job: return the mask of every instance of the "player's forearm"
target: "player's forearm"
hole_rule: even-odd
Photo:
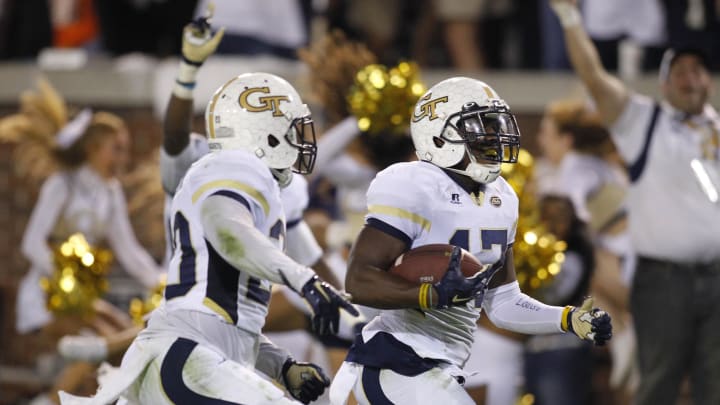
[[[330,284],[338,290],[342,290],[342,284],[335,275],[324,259],[321,256],[311,267],[315,272],[318,276]]]
[[[351,256],[345,283],[346,291],[352,295],[354,304],[362,305],[382,309],[420,308],[419,302],[420,286],[373,266],[354,262]],[[437,295],[433,290],[433,299],[437,301]]]
[[[567,52],[574,70],[585,85],[590,88],[597,86],[597,83],[602,81],[607,72],[603,66],[597,50],[582,25],[577,25],[564,28],[564,32]]]
[[[191,130],[193,111],[193,98],[182,98],[173,93],[169,102],[164,123],[163,142],[163,147],[166,153],[171,156],[175,156],[182,152],[189,144]]]
[[[168,105],[164,122],[163,147],[166,153],[171,156],[175,156],[179,154],[189,145],[193,112],[193,91],[195,86],[197,73],[199,66],[182,60],[179,65],[178,73],[175,84]]]
[[[281,382],[282,380],[282,368],[284,364],[290,356],[288,351],[276,345],[264,335],[260,335],[260,340],[258,354],[255,368],[271,378]]]
[[[628,98],[628,92],[624,85],[615,77],[608,73],[602,64],[598,51],[583,27],[579,11],[576,5],[569,3],[558,1],[553,3],[553,8],[559,19],[563,28],[567,52],[574,70],[591,94],[603,119],[607,123],[612,123],[620,114]]]
[[[254,227],[251,214],[232,200],[221,196],[211,196],[204,201],[201,210],[201,216],[206,238],[221,257],[236,268],[258,278],[266,279],[272,282],[287,285],[299,292],[304,284],[316,274],[311,269],[295,262],[286,255],[265,236]]]
[[[565,331],[562,326],[562,320],[566,313],[566,307],[550,306],[540,302],[522,293],[516,281],[488,291],[484,298],[483,307],[488,317],[495,326],[515,332],[530,334],[545,334],[560,333]]]

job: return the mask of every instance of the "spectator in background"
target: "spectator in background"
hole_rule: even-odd
[[[635,256],[627,229],[627,212],[624,200],[628,185],[627,178],[609,134],[597,114],[591,111],[581,102],[569,101],[556,101],[549,105],[541,122],[538,141],[543,157],[539,160],[536,180],[539,194],[556,194],[568,196],[578,217],[587,224],[596,250],[596,263],[591,290],[598,302],[609,309],[617,323],[615,338],[610,343],[613,367],[610,378],[610,386],[617,388],[626,383],[632,369],[635,346],[628,305],[629,287],[635,265]]]
[[[627,38],[632,42],[631,51],[640,48],[641,54],[628,53],[628,63],[637,65],[628,68],[648,70],[655,69],[659,60],[666,37],[666,19],[665,10],[660,0],[635,0],[631,5],[624,0],[608,0],[604,1],[588,1],[583,4],[583,13],[589,34],[597,47],[604,65],[611,70],[618,70],[620,62],[620,43]],[[566,70],[570,68],[569,60],[562,44],[562,29],[549,6],[550,0],[543,0],[540,13],[543,53],[543,68],[550,70]],[[643,24],[637,24],[641,19]],[[673,18],[668,14],[667,19]]]
[[[366,44],[370,51],[379,56],[380,61],[385,61],[396,43],[397,37],[406,17],[403,13],[404,0],[350,0],[341,5],[334,5],[339,9],[338,22],[344,23],[339,28],[345,28],[359,40]]]
[[[591,402],[591,389],[593,365],[591,346],[566,334],[530,336],[525,344],[524,366],[526,391],[534,396],[535,405],[566,405],[586,404]],[[553,305],[578,305],[587,294],[595,264],[592,243],[585,224],[576,216],[573,204],[567,196],[547,195],[540,200],[540,216],[543,223],[552,234],[568,244],[561,270],[550,284],[538,291],[544,302]]]
[[[597,49],[604,66],[608,69],[614,71],[620,67],[619,50],[620,41],[626,38],[647,51],[646,56],[648,68],[655,69],[661,56],[662,49],[666,41],[666,29],[663,6],[659,0],[633,0],[631,4],[625,0],[605,0],[603,1],[585,1],[582,5],[582,13],[585,18],[585,26]],[[642,63],[639,57],[637,63]]]
[[[297,59],[296,51],[309,43],[309,12],[306,1],[298,0],[268,0],[262,1],[240,0],[199,0],[196,9],[196,17],[204,13],[210,2],[215,4],[214,24],[221,27],[225,27],[226,32],[223,40],[218,47],[217,54],[239,54],[250,55],[265,54],[277,56],[289,59]]]
[[[483,9],[486,4],[485,0],[433,0],[433,6],[438,17],[444,24],[444,35],[445,43],[454,67],[460,70],[469,71],[482,69],[485,65],[485,57],[479,46],[478,40],[480,20],[483,14]]]
[[[436,15],[442,24],[444,43],[454,68],[467,71],[477,70],[485,68],[500,68],[513,63],[507,60],[514,57],[508,53],[509,35],[507,31],[509,23],[512,19],[515,8],[515,2],[511,0],[473,0],[467,1],[459,0],[432,0]]]
[[[46,310],[46,295],[40,285],[40,278],[54,275],[53,246],[67,240],[69,236],[80,232],[91,246],[98,247],[107,242],[118,260],[126,270],[146,287],[154,287],[159,280],[160,270],[150,255],[138,244],[129,221],[124,194],[116,175],[126,162],[129,145],[129,136],[124,121],[110,113],[84,110],[68,122],[67,107],[62,99],[49,84],[41,81],[39,93],[27,92],[21,98],[21,113],[7,117],[0,121],[0,133],[3,141],[10,141],[18,144],[13,163],[25,169],[28,178],[39,177],[42,171],[46,177],[24,234],[20,250],[32,266],[18,286],[16,306],[16,331],[22,335],[36,335],[52,345],[64,334],[77,332],[84,327],[100,335],[111,336],[131,324],[128,315],[101,299],[92,301],[94,316],[85,318],[78,315],[56,316]],[[95,367],[87,363],[71,363],[58,375],[50,394],[53,401],[57,401],[56,393],[60,389],[76,391],[88,376],[92,375]],[[32,164],[40,160],[40,165]]]
[[[95,0],[95,5],[100,24],[100,31],[102,46],[104,50],[114,55],[119,55],[136,52],[140,52],[161,57],[179,54],[181,42],[177,39],[181,37],[184,24],[191,19],[197,0]]]
[[[50,6],[48,0],[3,0],[0,4],[0,59],[29,58],[34,58],[41,49],[51,45],[52,41],[52,30],[50,14]]]
[[[51,1],[51,11],[53,26],[53,46],[63,48],[71,48],[88,46],[92,46],[97,39],[98,33],[98,22],[93,3],[93,0],[73,0],[69,1]]]
[[[562,34],[562,28],[558,23],[556,18],[550,7],[549,0],[541,0],[540,13],[539,11],[542,51],[542,68],[546,70],[568,70],[570,67],[566,52],[561,42]]]
[[[702,50],[709,57],[710,70],[717,71],[720,67],[720,20],[720,2],[716,0],[695,0],[681,1],[661,0],[666,9],[666,20],[668,40],[668,45],[673,48],[684,47],[690,44]]]
[[[639,256],[630,301],[637,336],[641,380],[636,400],[639,405],[675,404],[684,375],[690,374],[694,404],[719,404],[720,399],[720,309],[720,216],[717,191],[720,186],[710,175],[717,174],[720,155],[720,117],[707,101],[713,86],[707,62],[701,52],[688,49],[671,50],[666,53],[660,68],[660,82],[663,98],[661,102],[633,93],[616,78],[608,74],[585,30],[575,0],[553,0],[552,4],[563,26],[568,53],[576,72],[589,91],[604,122],[610,126],[612,138],[629,170],[631,182],[628,194],[629,226],[633,244]]]

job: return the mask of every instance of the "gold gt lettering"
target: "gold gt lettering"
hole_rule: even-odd
[[[413,122],[417,122],[427,116],[431,121],[439,117],[436,113],[436,107],[438,103],[444,103],[448,102],[448,96],[445,96],[430,100],[420,105],[420,114],[413,114]],[[432,94],[428,94],[420,100],[429,100]]]
[[[239,105],[250,112],[272,111],[274,116],[282,116],[284,115],[280,108],[281,101],[289,102],[288,96],[279,95],[269,96],[260,96],[258,99],[259,105],[252,105],[248,100],[249,96],[255,93],[262,93],[266,94],[270,92],[269,87],[259,87],[255,88],[249,88],[242,92],[239,97]]]

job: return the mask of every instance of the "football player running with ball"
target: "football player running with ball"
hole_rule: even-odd
[[[416,104],[411,125],[411,134],[419,161],[394,165],[378,174],[368,190],[368,214],[365,225],[354,245],[350,256],[346,285],[355,303],[383,309],[380,315],[365,326],[331,385],[330,396],[334,404],[344,404],[351,390],[360,404],[473,404],[472,400],[463,388],[463,366],[469,355],[480,310],[484,308],[490,320],[498,327],[527,334],[573,333],[582,339],[601,345],[611,338],[610,315],[593,307],[590,298],[580,308],[547,306],[522,293],[516,280],[512,249],[518,217],[518,198],[500,174],[500,163],[515,163],[518,157],[520,136],[515,119],[507,105],[489,85],[477,80],[459,77],[445,80],[432,87]],[[464,278],[459,269],[459,248],[454,249],[447,272],[436,284],[418,285],[388,272],[397,258],[410,249],[430,244],[449,244],[467,249],[488,268],[473,278]]]

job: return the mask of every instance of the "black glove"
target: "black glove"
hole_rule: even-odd
[[[572,307],[568,313],[566,321],[567,326],[567,330],[573,333],[583,340],[593,341],[597,346],[602,346],[612,338],[612,330],[611,317],[604,311],[597,308],[593,308],[593,298],[586,298],[580,308]]]
[[[284,364],[282,370],[282,375],[284,384],[290,394],[296,399],[305,404],[314,401],[324,393],[326,387],[330,386],[330,381],[321,368],[314,364],[302,362],[296,362],[290,357]]]
[[[311,321],[313,332],[320,336],[328,334],[337,334],[340,315],[338,310],[343,309],[353,316],[358,316],[359,312],[351,303],[329,284],[323,281],[318,276],[313,276],[302,288],[300,293],[309,304],[313,313]]]
[[[463,275],[460,268],[461,267],[462,249],[455,246],[452,251],[448,269],[444,276],[434,287],[438,294],[438,300],[436,308],[441,309],[447,308],[451,306],[464,306],[470,301],[475,299],[477,295],[482,294],[486,287],[489,279],[487,272],[480,272],[471,278],[468,278]]]

